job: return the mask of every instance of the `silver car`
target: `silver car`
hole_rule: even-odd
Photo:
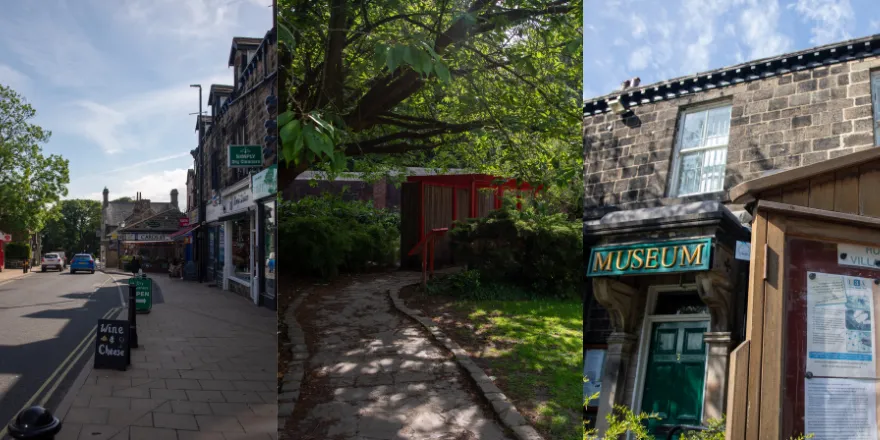
[[[60,271],[62,271],[64,266],[64,262],[60,255],[56,253],[48,253],[44,254],[41,260],[41,272],[46,272],[50,268]]]

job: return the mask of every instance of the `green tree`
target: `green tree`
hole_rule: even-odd
[[[110,202],[129,202],[129,203],[134,201],[134,199],[130,197],[126,196],[125,197],[121,197],[113,200]]]
[[[534,0],[407,1],[397,0],[279,0],[279,37],[282,42],[282,99],[287,105],[278,120],[283,163],[282,186],[306,169],[384,171],[390,167],[421,165],[441,168],[462,167],[477,172],[516,177],[547,186],[575,204],[582,196],[582,146],[580,131],[580,88],[582,63],[581,0],[538,1]]]
[[[56,211],[51,206],[68,193],[66,187],[69,182],[68,161],[59,155],[43,156],[40,144],[47,143],[52,133],[28,121],[35,117],[36,111],[22,96],[9,87],[0,84],[0,228],[19,230],[40,231]]]
[[[99,251],[100,241],[96,234],[101,228],[101,202],[87,199],[70,199],[61,201],[57,209],[59,214],[48,222],[43,232],[43,247],[48,250],[64,250],[68,256],[85,251],[94,254]]]

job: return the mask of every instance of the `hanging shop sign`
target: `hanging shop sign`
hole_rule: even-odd
[[[168,234],[156,233],[125,233],[121,235],[121,241],[132,242],[146,242],[167,241],[171,241],[171,240]]]
[[[641,243],[600,247],[593,248],[590,257],[587,276],[630,275],[643,274],[681,272],[690,271],[703,271],[709,269],[712,249],[712,237],[695,239],[661,242]]]
[[[227,164],[229,168],[240,168],[261,167],[263,159],[262,156],[262,147],[259,145],[228,145],[228,162]]]
[[[178,220],[180,228],[181,227],[186,227],[190,225],[190,221],[189,217],[182,217]]]
[[[277,165],[273,165],[252,176],[252,192],[254,201],[273,195],[277,192]]]

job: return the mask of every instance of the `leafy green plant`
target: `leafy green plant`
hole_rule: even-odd
[[[4,252],[6,260],[26,260],[30,258],[31,254],[31,249],[29,244],[25,242],[10,242],[5,245]]]
[[[494,211],[484,218],[470,219],[457,223],[449,232],[451,246],[456,260],[467,264],[468,269],[479,271],[481,281],[485,284],[510,284],[519,286],[546,297],[566,297],[579,295],[583,259],[582,222],[569,220],[565,214],[544,210],[542,205],[533,201],[521,201],[522,209],[516,210],[516,201],[507,201],[501,210]]]
[[[295,201],[281,201],[279,219],[280,251],[286,257],[280,260],[286,270],[293,274],[331,278],[342,272],[358,272],[374,267],[387,267],[396,263],[399,251],[399,214],[392,211],[376,209],[368,202],[343,200],[342,194],[325,194],[318,197],[311,196]]]

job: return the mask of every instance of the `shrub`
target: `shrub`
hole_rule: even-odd
[[[11,242],[5,245],[4,255],[7,260],[29,260],[31,256],[31,249],[29,244],[24,242]]]
[[[449,234],[452,249],[456,260],[466,263],[468,268],[479,271],[481,282],[514,284],[530,289],[544,296],[563,297],[577,295],[578,287],[582,279],[583,253],[583,232],[581,222],[569,220],[564,213],[547,213],[538,202],[533,202],[519,210],[515,209],[515,201],[507,200],[501,210],[490,212],[487,217],[457,222]]]
[[[372,267],[383,267],[395,264],[397,260],[399,237],[399,213],[391,211],[376,209],[368,202],[343,200],[341,195],[325,194],[318,197],[311,196],[294,201],[282,201],[279,213],[279,254],[284,256],[278,260],[285,270],[293,274],[329,278],[335,277],[340,272],[351,272],[362,271]]]

